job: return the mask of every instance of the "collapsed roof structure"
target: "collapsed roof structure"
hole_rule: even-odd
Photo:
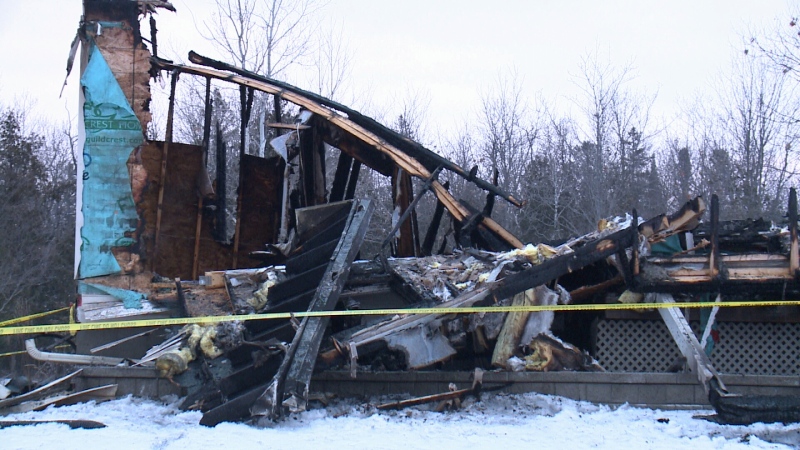
[[[85,155],[79,173],[76,273],[80,293],[79,319],[84,322],[178,316],[195,317],[309,312],[300,322],[294,318],[221,323],[210,327],[188,326],[137,360],[136,365],[154,365],[164,376],[188,389],[184,407],[203,410],[205,425],[263,415],[273,419],[307,408],[313,371],[341,367],[357,378],[360,369],[413,370],[445,366],[461,370],[604,370],[588,351],[598,343],[589,331],[596,316],[562,316],[560,325],[546,308],[559,304],[603,306],[611,295],[615,301],[675,302],[669,294],[778,293],[785,298],[798,294],[797,198],[792,189],[787,230],[752,230],[751,223],[720,225],[717,196],[712,197],[709,219],[701,224],[707,203],[698,196],[674,213],[641,221],[635,211],[626,217],[601,221],[597,230],[555,246],[525,244],[491,218],[491,206],[479,209],[455,199],[438,179],[443,172],[464,178],[487,193],[489,206],[496,196],[518,207],[522,201],[430,150],[350,108],[301,89],[190,52],[191,67],[152,56],[139,32],[139,16],[172,6],[166,1],[84,0],[85,13],[73,52],[81,44],[82,140]],[[773,417],[797,420],[796,404],[777,408],[770,397],[749,403],[729,393],[678,306],[658,309],[685,362],[725,421],[736,423]],[[227,204],[224,142],[218,138],[216,177],[212,182],[207,171],[211,140],[211,81],[237,86],[241,94],[241,145],[238,151],[239,184],[234,208]],[[354,198],[362,164],[391,179],[391,201],[397,216],[376,257],[359,253],[375,207],[371,200]],[[279,156],[265,157],[248,154],[244,144],[255,90],[274,95],[276,108],[289,101],[301,110],[293,123],[283,122],[279,109],[271,126],[283,133],[271,143]],[[205,79],[205,111],[202,146],[175,142],[173,130],[178,79],[184,75]],[[170,94],[164,143],[143,139],[150,119],[150,77],[170,76]],[[458,248],[443,255],[433,252],[434,240],[445,210],[456,226]],[[415,207],[428,190],[437,198],[437,208],[424,239],[417,228]],[[227,208],[237,211],[231,240],[224,239]],[[336,172],[328,184],[325,159],[339,150]],[[465,307],[492,307],[501,312],[452,314]],[[389,308],[409,310],[403,315],[369,313]],[[112,338],[80,332],[94,341]],[[126,337],[105,351],[119,351]],[[414,194],[412,178],[418,179],[422,189]],[[121,362],[93,359],[86,364]],[[481,386],[478,372],[471,393]]]

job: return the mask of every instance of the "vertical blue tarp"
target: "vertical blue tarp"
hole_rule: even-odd
[[[82,206],[84,221],[81,230],[81,258],[79,268],[79,278],[100,276],[121,272],[120,267],[111,251],[112,247],[122,247],[134,244],[134,240],[127,236],[136,229],[138,220],[133,200],[127,162],[132,150],[143,143],[142,127],[127,101],[123,92],[98,48],[92,44],[89,61],[81,78],[85,98],[84,109],[85,143],[83,156],[85,168],[83,175]]]

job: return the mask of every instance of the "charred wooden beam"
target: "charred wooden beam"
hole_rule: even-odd
[[[310,267],[317,267],[326,263],[329,259],[338,243],[335,241],[331,241],[316,247],[297,255],[293,256],[285,261],[286,271],[288,273],[299,273]]]
[[[237,202],[236,217],[233,250],[233,258],[232,269],[238,268],[239,247],[241,231],[242,204],[245,193],[243,188],[244,172],[244,157],[246,153],[247,138],[247,129],[251,115],[254,96],[254,89],[251,87],[240,86],[241,114],[239,161],[239,187],[237,191]]]
[[[165,141],[161,157],[161,171],[159,181],[159,187],[155,233],[155,240],[152,259],[150,263],[152,272],[158,256],[160,240],[160,231],[162,218],[164,194],[166,181],[167,167],[167,162],[169,147],[173,140],[174,107],[177,82],[179,77],[179,71],[173,71],[171,80],[167,122],[165,134]]]
[[[369,166],[385,176],[391,176],[394,169],[394,165],[390,158],[383,154],[377,154],[371,150],[371,147],[367,146],[363,142],[333,123],[326,121],[320,121],[317,125],[321,134],[323,141],[332,146],[338,149],[355,160],[352,171],[356,171],[361,169],[356,169],[355,162]],[[351,172],[348,188],[353,182],[354,174]],[[355,180],[358,178],[356,173]]]
[[[204,107],[203,141],[202,142],[204,157],[203,161],[205,166],[207,163],[208,152],[210,147],[210,136],[213,107],[213,103],[211,95],[211,78],[206,78],[206,85]]]
[[[422,256],[431,256],[436,237],[439,229],[445,208],[443,202],[437,200],[433,216],[430,224],[425,236],[421,250]],[[442,186],[447,190],[449,190],[449,181]]]
[[[401,211],[401,215],[393,230],[384,242],[384,246],[393,240],[395,244],[394,256],[401,257],[412,257],[417,255],[419,250],[417,237],[414,232],[416,223],[416,216],[414,208],[416,204],[412,207],[413,188],[410,176],[406,172],[399,168],[395,168],[391,177],[393,209]],[[417,198],[422,198],[423,190]]]
[[[329,198],[330,202],[334,202],[344,200],[345,193],[347,185],[348,177],[353,162],[353,158],[345,152],[340,152],[339,158],[333,181]]]
[[[345,195],[345,200],[352,200],[355,196],[355,192],[360,172],[361,162],[354,159],[352,168]]]
[[[413,221],[415,219],[414,214],[415,209],[421,199],[428,191],[431,185],[436,179],[441,171],[441,167],[436,169],[432,175],[428,178],[418,194],[405,208],[399,219],[383,242],[381,246],[382,249],[388,245],[394,237],[397,231],[401,229],[411,215]],[[400,254],[397,256],[415,256],[413,255],[404,255]]]
[[[249,408],[263,392],[263,386],[257,386],[244,393],[227,401],[219,406],[208,411],[203,415],[200,421],[201,425],[212,427],[223,422],[234,422],[245,418],[250,415]]]
[[[344,113],[355,123],[373,132],[388,143],[401,149],[409,155],[418,160],[430,171],[441,166],[474,183],[483,190],[494,193],[518,207],[524,206],[524,202],[518,200],[498,187],[484,180],[475,177],[463,168],[419,144],[370,118],[350,108],[319,95],[273,79],[265,77],[207,57],[202,56],[192,51],[189,55],[189,59],[193,63],[221,70],[235,73],[246,78],[272,84],[281,90],[281,97],[286,92],[302,96],[307,98],[326,107],[335,109]]]
[[[307,291],[315,286],[323,276],[326,270],[326,265],[323,265],[311,268],[283,282],[277,284],[270,289],[268,294],[269,304],[275,304],[279,303],[289,298]]]
[[[217,121],[215,125],[216,143],[216,222],[215,233],[217,241],[227,242],[227,151],[219,122]]]
[[[299,132],[300,150],[300,161],[303,197],[305,202],[304,206],[309,206],[318,205],[326,203],[325,158],[325,147],[320,135],[318,126],[315,125],[318,120],[315,116],[311,121],[312,126]]]
[[[537,265],[516,274],[511,275],[500,281],[496,287],[492,289],[492,293],[496,299],[508,298],[518,293],[548,282],[566,274],[606,258],[622,249],[629,247],[632,243],[630,230],[626,228],[586,244],[571,253],[553,257]]]
[[[704,350],[701,346],[686,319],[670,294],[648,294],[650,303],[663,303],[676,304],[675,308],[658,308],[659,312],[681,353],[687,359],[687,364],[695,375],[707,394],[713,389],[709,382],[713,379],[718,387],[724,390],[725,388]]]
[[[206,77],[206,84],[204,106],[204,114],[203,135],[202,148],[203,152],[202,163],[200,170],[200,174],[207,174],[208,154],[210,142],[210,134],[212,111],[211,88],[211,79]],[[195,242],[193,256],[192,279],[196,280],[198,276],[199,266],[200,241],[200,234],[202,230],[203,197],[203,193],[198,193],[198,203],[196,219]],[[151,14],[151,29],[156,22]],[[200,184],[200,175],[198,175],[198,188]],[[154,38],[155,36],[155,31],[150,30]],[[155,43],[153,43],[154,50],[155,55]]]
[[[266,415],[274,420],[284,416],[284,405],[289,406],[290,411],[301,411],[306,409],[310,380],[323,335],[330,319],[326,317],[305,317],[302,322],[276,376],[251,409],[252,415]],[[354,201],[347,224],[337,247],[311,303],[308,311],[328,311],[334,308],[350,271],[350,267],[364,239],[373,209],[371,201]]]
[[[798,204],[796,188],[792,187],[790,191],[788,210],[788,214],[790,237],[790,253],[789,257],[790,261],[790,267],[791,273],[796,277],[798,273],[798,269],[800,269],[800,257],[798,243]]]
[[[632,252],[632,256],[630,261],[633,280],[633,284],[628,287],[634,288],[636,287],[637,279],[640,271],[639,260],[639,227],[634,225],[631,229],[631,240],[632,244],[631,248]],[[634,208],[632,212],[632,215],[634,222],[638,222],[638,211]]]
[[[713,193],[712,197],[710,217],[711,225],[711,248],[709,265],[712,277],[715,278],[719,276],[720,272],[720,260],[719,237],[719,200],[717,195]]]
[[[178,68],[184,72],[207,77],[212,77],[232,83],[251,87],[272,94],[279,94],[282,98],[321,116],[385,156],[389,157],[393,163],[406,171],[413,176],[424,179],[430,176],[430,170],[412,155],[391,144],[369,129],[311,99],[292,90],[283,88],[268,80],[229,74],[211,69],[193,67],[178,65],[162,60],[154,59],[152,63],[164,69]],[[468,214],[458,202],[437,182],[432,185],[437,196],[446,206],[456,220],[463,220]],[[498,236],[512,247],[523,248],[522,242],[489,217],[485,217],[483,221],[484,226]],[[484,182],[493,189],[494,187]]]

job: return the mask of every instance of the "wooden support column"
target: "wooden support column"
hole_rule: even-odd
[[[317,129],[315,118],[312,118],[310,123],[311,127],[307,129],[300,131],[299,135],[300,149],[300,166],[302,191],[305,207],[312,206],[326,203],[325,156],[325,147],[323,142]]]
[[[215,123],[216,145],[216,234],[216,240],[223,242],[227,242],[227,150],[223,137],[219,122]]]
[[[241,115],[240,140],[239,159],[239,186],[237,192],[237,199],[236,220],[234,236],[233,261],[232,266],[233,269],[238,268],[238,258],[241,224],[242,206],[242,199],[245,194],[242,188],[243,184],[243,176],[244,172],[243,167],[246,150],[246,143],[247,129],[251,115],[254,92],[253,88],[246,88],[240,85]]]
[[[725,386],[719,378],[709,359],[688,323],[676,304],[675,308],[657,308],[660,314],[678,347],[681,353],[686,359],[688,366],[695,375],[707,394],[713,388],[708,384],[713,378],[721,389],[726,390]],[[676,303],[670,294],[648,294],[645,301],[651,303]]]
[[[155,240],[152,258],[150,265],[151,271],[155,271],[155,264],[158,257],[160,240],[160,234],[163,206],[164,191],[166,182],[168,152],[169,154],[169,147],[173,140],[174,109],[176,88],[180,72],[176,70],[172,72],[167,122],[165,133],[165,140],[161,157],[161,169],[159,181],[159,187],[155,233]]]
[[[523,271],[509,276],[497,283],[492,289],[492,294],[498,299],[504,299],[526,290],[551,281],[559,277],[606,258],[611,255],[617,253],[618,249],[630,246],[631,234],[628,229],[623,229],[577,248],[574,252],[549,258],[541,263]]]
[[[798,204],[796,188],[792,187],[790,191],[788,210],[788,215],[790,235],[790,267],[791,275],[797,277],[800,266],[800,262],[798,253]]]
[[[292,413],[305,410],[307,406],[310,380],[324,333],[329,321],[329,317],[306,317],[302,321],[280,368],[267,389],[255,403],[251,409],[252,415],[265,415],[274,420],[283,416],[286,405]],[[343,233],[311,302],[308,311],[331,311],[335,306],[349,274],[350,268],[363,242],[374,207],[369,200],[354,202]]]
[[[421,250],[421,256],[431,256],[435,241],[441,222],[445,208],[443,203],[437,199],[436,205],[432,219],[424,239]],[[446,190],[449,190],[449,181],[446,181],[443,186]]]
[[[709,264],[709,269],[712,279],[718,277],[720,273],[720,262],[719,239],[719,200],[717,195],[713,193],[712,198],[710,215],[711,229],[711,248]]]
[[[348,178],[353,161],[352,157],[344,152],[340,152],[340,154],[333,182],[329,199],[330,202],[336,202],[344,199]]]
[[[206,88],[205,93],[204,114],[203,139],[202,143],[204,155],[203,158],[203,162],[207,167],[208,161],[208,153],[210,146],[210,138],[211,124],[213,108],[213,104],[211,96],[211,78],[206,78]]]
[[[326,149],[325,144],[321,137],[317,126],[312,126],[311,131],[313,149],[314,173],[314,198],[315,204],[324,204],[328,202],[327,198],[326,179]],[[316,125],[316,120],[312,119],[312,124]]]
[[[640,272],[639,257],[639,238],[638,215],[638,211],[634,208],[632,211],[632,218],[633,222],[631,228],[631,246],[632,250],[631,263],[631,273],[632,271],[634,286],[637,282],[637,278]]]
[[[203,150],[202,165],[200,168],[201,174],[198,176],[204,176],[207,169],[208,159],[208,153],[210,142],[210,135],[212,108],[211,101],[211,79],[206,77],[206,84],[204,108],[204,116],[203,139],[202,144]],[[198,279],[200,243],[200,237],[202,229],[203,194],[198,192],[198,201],[196,219],[196,228],[194,250],[193,255],[192,280]]]
[[[361,167],[361,162],[357,160],[354,160],[347,186],[344,200],[351,200],[354,198]]]
[[[411,210],[410,220],[406,220],[399,223],[399,236],[396,240],[395,256],[400,257],[411,257],[419,255],[418,235],[415,212]],[[394,172],[392,178],[393,207],[396,212],[399,208],[399,216],[403,216],[410,206],[413,196],[413,186],[409,174],[405,171],[398,167]]]
[[[394,238],[397,231],[402,229],[409,217],[415,218],[415,209],[422,197],[429,191],[432,184],[435,181],[442,169],[441,167],[436,169],[432,175],[426,181],[419,193],[403,212],[381,245],[381,249],[385,248]],[[418,235],[418,231],[415,227],[414,229],[416,237]],[[417,254],[419,254],[418,244],[417,246]]]

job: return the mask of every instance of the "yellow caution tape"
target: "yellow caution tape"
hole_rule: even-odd
[[[58,309],[34,314],[22,317],[11,319],[6,321],[0,322],[0,327],[2,327],[15,324],[54,314],[68,310],[70,310],[70,306]]]
[[[442,308],[438,307],[407,309],[392,309],[297,312],[273,313],[241,315],[156,319],[79,323],[48,325],[22,326],[0,328],[0,336],[26,334],[68,332],[95,330],[196,324],[207,325],[226,322],[257,320],[267,320],[312,317],[339,317],[348,316],[426,314],[455,314],[523,312],[558,311],[562,312],[577,311],[597,311],[678,308],[746,307],[800,306],[800,300],[775,300],[769,301],[690,302],[674,303],[603,304],[555,305],[533,306],[499,306]]]
[[[76,323],[76,304],[72,303],[69,308],[69,323],[72,324]],[[70,335],[75,336],[77,332],[77,331],[74,331],[70,333],[72,334]]]

